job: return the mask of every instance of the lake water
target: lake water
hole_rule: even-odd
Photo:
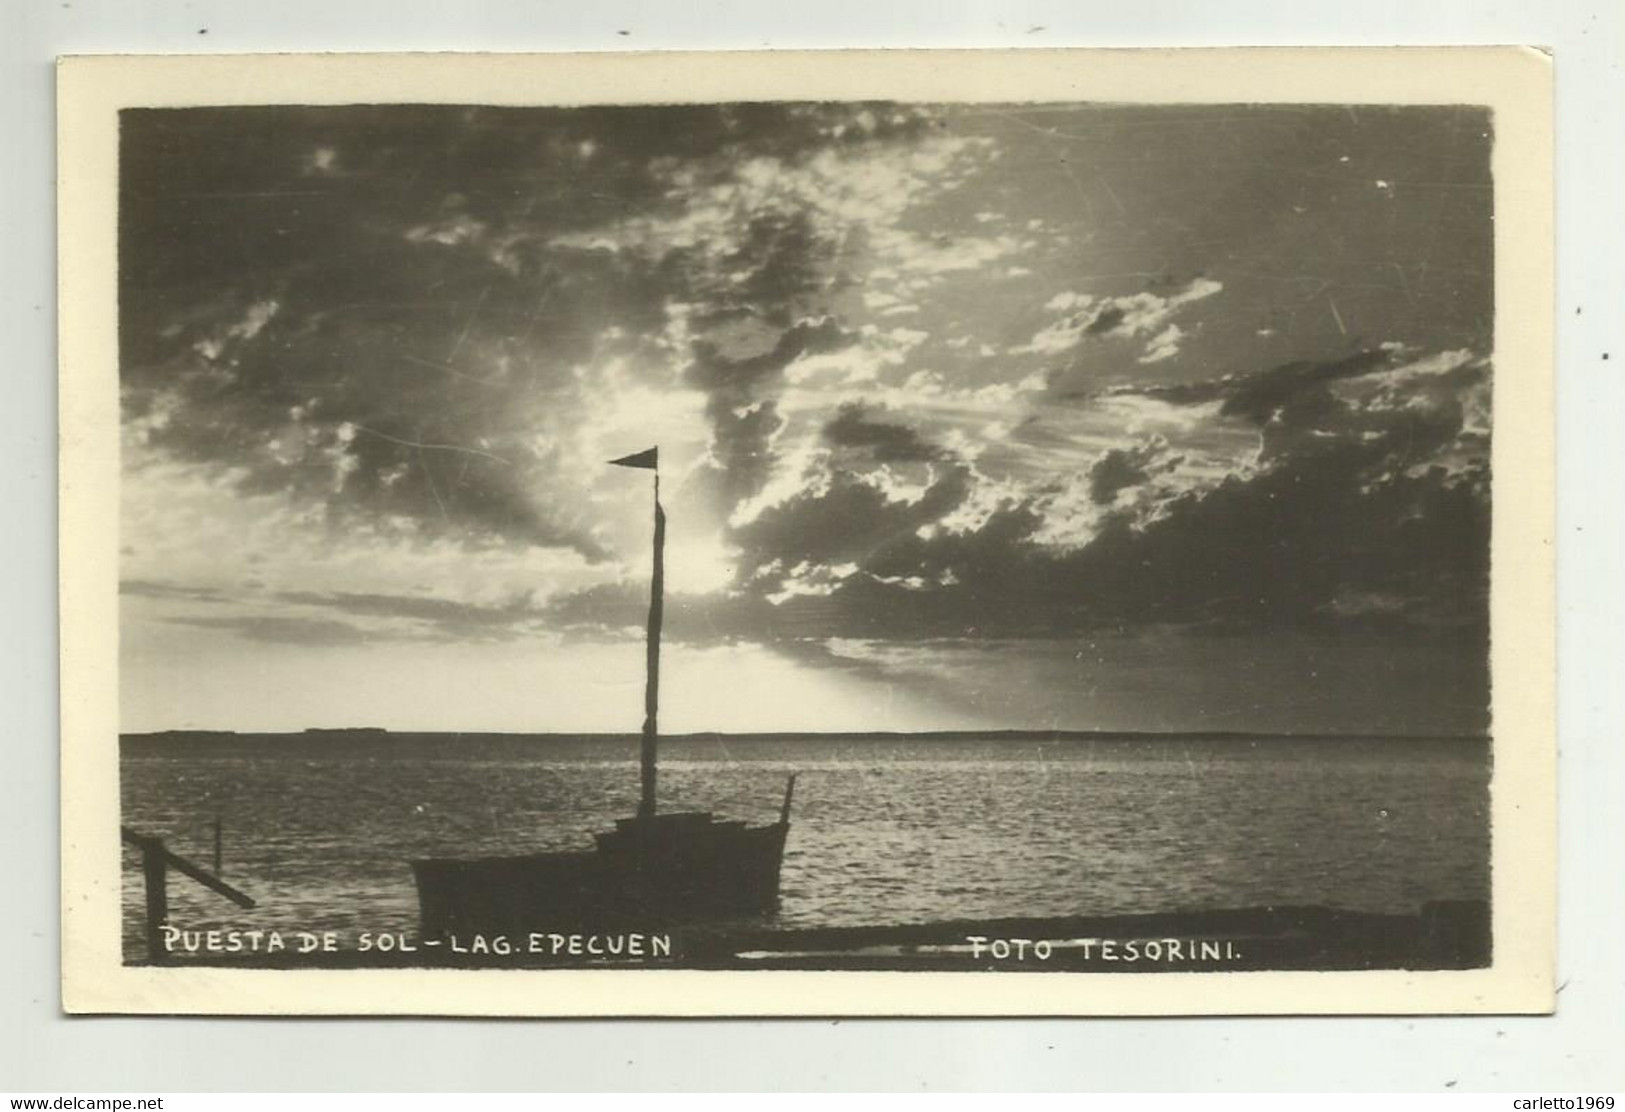
[[[702,809],[762,823],[775,819],[788,773],[799,773],[782,879],[781,923],[796,926],[899,924],[970,918],[1104,914],[1302,904],[1409,913],[1428,900],[1489,898],[1488,744],[1444,739],[1206,739],[1171,736],[1155,739],[667,740],[661,748],[661,808]],[[214,819],[223,823],[223,876],[260,902],[244,912],[181,876],[170,881],[171,920],[187,927],[415,931],[417,912],[410,859],[590,848],[591,834],[634,812],[639,791],[635,741],[594,738],[410,736],[229,736],[126,742],[122,763],[122,822],[209,866]],[[141,957],[142,885],[138,854],[124,850],[126,954]]]

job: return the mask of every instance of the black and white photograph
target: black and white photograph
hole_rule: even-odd
[[[1506,278],[1505,118],[1487,99],[1374,95],[1369,81],[1340,98],[1158,93],[1032,96],[983,80],[938,83],[835,95],[688,92],[669,82],[629,103],[607,67],[593,99],[368,98],[334,84],[312,99],[119,102],[108,182],[107,354],[98,467],[117,476],[95,524],[118,590],[104,733],[75,740],[104,783],[91,858],[112,871],[100,946],[127,975],[228,993],[237,973],[308,972],[415,994],[358,1010],[437,1010],[429,969],[529,987],[528,1011],[570,1010],[546,986],[588,972],[596,1011],[636,1013],[641,973],[704,970],[799,1011],[797,985],[837,973],[1053,993],[1036,1011],[1094,1011],[1090,984],[1153,1001],[1107,1011],[1276,1010],[1223,996],[1258,973],[1303,974],[1295,1004],[1369,983],[1393,1011],[1416,976],[1490,977],[1537,951],[1512,994],[1443,1010],[1550,1007],[1549,922],[1507,932],[1503,896],[1549,914],[1550,831],[1524,829],[1508,858],[1501,804],[1539,821],[1551,752],[1534,681],[1497,663],[1510,642],[1539,668],[1551,631],[1521,632],[1512,598],[1541,586],[1542,454],[1503,449],[1508,397],[1546,397],[1546,351],[1508,363],[1507,318],[1544,297]],[[906,996],[821,1009],[911,1013]],[[1537,702],[1532,716],[1502,713],[1521,690]]]

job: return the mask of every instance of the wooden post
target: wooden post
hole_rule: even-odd
[[[796,779],[796,775],[793,771],[789,776],[786,787],[779,821],[780,825],[788,825]]]
[[[164,964],[167,959],[167,952],[163,944],[163,927],[167,924],[168,914],[167,889],[167,852],[160,838],[151,837],[142,839],[141,848],[145,890],[146,910],[145,934],[149,964]]]
[[[223,875],[222,864],[222,830],[221,821],[217,813],[213,823],[213,871],[217,876]]]
[[[140,834],[127,827],[120,826],[121,841],[141,851],[146,903],[145,937],[150,964],[161,964],[167,961],[168,953],[163,944],[163,929],[168,920],[167,875],[169,869],[173,868],[243,908],[250,909],[256,907],[256,901],[185,858],[170,852],[159,838]]]

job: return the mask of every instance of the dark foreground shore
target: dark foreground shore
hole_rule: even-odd
[[[1491,956],[1489,907],[1479,900],[1429,903],[1416,915],[1379,914],[1321,907],[1277,907],[1119,916],[1084,916],[943,922],[923,925],[788,929],[769,926],[643,927],[637,930],[572,928],[496,936],[448,936],[432,942],[399,935],[290,936],[268,953],[265,939],[189,930],[175,935],[164,965],[294,969],[428,968],[498,969],[643,968],[819,970],[964,971],[1139,973],[1236,971],[1435,970],[1487,967]]]

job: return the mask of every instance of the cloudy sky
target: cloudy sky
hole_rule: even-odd
[[[667,730],[1025,728],[1461,733],[1485,728],[1492,278],[1489,118],[1478,109],[1350,107],[931,106],[875,104],[532,110],[444,107],[266,108],[126,112],[121,126],[122,709],[125,730],[381,725],[404,730],[637,730],[650,526],[648,476],[603,462],[658,443],[670,523],[664,721]]]

